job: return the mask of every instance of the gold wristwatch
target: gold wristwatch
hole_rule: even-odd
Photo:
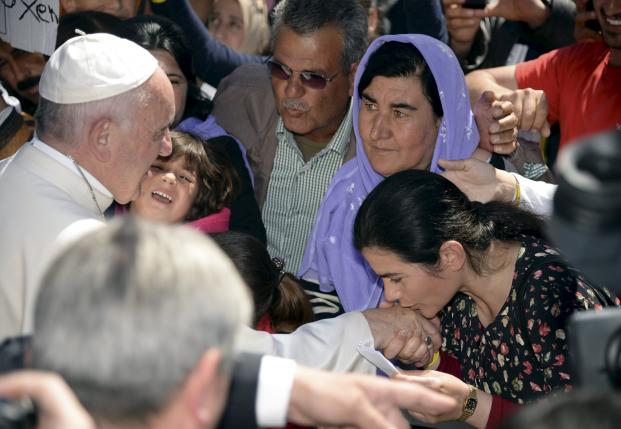
[[[461,416],[456,420],[464,422],[473,415],[477,406],[478,402],[477,397],[477,389],[475,386],[469,385],[469,392],[467,396],[464,401],[462,412]]]

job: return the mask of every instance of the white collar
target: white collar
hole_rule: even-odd
[[[64,154],[52,147],[48,145],[37,137],[35,133],[31,141],[32,146],[51,157],[77,175],[81,177],[80,173],[72,160]],[[108,189],[85,169],[82,166],[82,169],[89,182],[93,187],[95,189],[107,197],[113,199],[113,196]]]

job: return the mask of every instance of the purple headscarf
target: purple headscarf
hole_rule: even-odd
[[[468,93],[463,73],[455,56],[449,47],[437,40],[424,35],[391,35],[378,38],[370,45],[361,61],[356,73],[354,95],[352,100],[357,156],[343,165],[335,175],[320,207],[314,229],[308,241],[299,276],[320,283],[320,289],[326,292],[336,290],[345,311],[355,311],[377,307],[382,295],[382,282],[374,273],[353,245],[353,227],[356,215],[364,199],[384,178],[374,171],[365,153],[359,131],[358,120],[360,108],[360,99],[358,95],[358,85],[370,57],[383,43],[394,41],[413,44],[421,53],[433,74],[438,89],[444,114],[439,128],[430,171],[439,172],[437,162],[440,158],[450,160],[468,158],[478,146],[479,136],[475,121],[470,108]]]

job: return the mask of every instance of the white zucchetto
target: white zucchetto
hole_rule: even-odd
[[[151,77],[158,67],[158,62],[148,51],[133,42],[106,33],[97,33],[78,36],[68,40],[55,51],[46,64],[39,83],[39,93],[41,97],[59,104],[71,104],[95,101],[104,99],[127,92],[141,85]]]

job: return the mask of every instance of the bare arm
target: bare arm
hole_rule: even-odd
[[[512,65],[484,70],[476,70],[465,77],[473,107],[485,92],[491,93],[490,98],[501,101],[509,101],[512,106],[511,110],[517,118],[518,122],[517,126],[518,130],[538,132],[542,136],[547,138],[550,134],[550,125],[547,120],[548,112],[548,104],[546,96],[543,91],[530,88],[518,89],[518,84],[515,76],[516,66]]]
[[[484,91],[490,90],[494,92],[497,98],[504,94],[517,90],[517,82],[515,78],[515,65],[500,67],[474,71],[466,75],[466,81],[469,91],[471,101],[471,105],[475,105],[476,101],[480,98]]]

